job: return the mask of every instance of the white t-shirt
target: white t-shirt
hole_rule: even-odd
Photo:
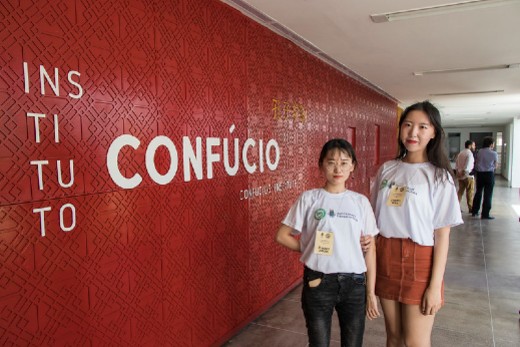
[[[313,189],[303,193],[291,208],[282,223],[292,228],[294,234],[301,234],[300,243],[302,254],[300,260],[310,269],[328,274],[333,273],[363,273],[367,270],[360,242],[361,235],[375,235],[379,233],[373,212],[368,199],[363,195],[350,191],[336,194],[330,193],[323,189]],[[315,239],[317,231],[333,232],[334,240],[332,255],[314,254]]]
[[[470,149],[466,148],[457,155],[456,162],[456,166],[457,176],[459,180],[469,178],[473,178],[469,174],[472,170],[474,166],[474,159],[473,154]]]
[[[458,199],[455,186],[452,177],[448,174],[449,180],[435,181],[435,166],[429,162],[423,163],[406,163],[399,160],[392,160],[383,164],[380,168],[373,187],[371,200],[381,235],[388,238],[409,238],[420,245],[429,246],[434,246],[434,230],[448,226],[453,227],[463,223]],[[392,189],[396,186],[406,191],[401,206],[388,206],[388,200]]]

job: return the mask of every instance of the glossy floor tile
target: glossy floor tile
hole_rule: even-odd
[[[445,305],[436,318],[432,336],[432,345],[442,347],[520,347],[520,217],[515,212],[513,205],[520,206],[519,189],[506,188],[507,181],[497,178],[493,199],[491,214],[496,220],[481,220],[463,212],[465,224],[453,229],[450,238],[450,250],[445,277]],[[277,347],[296,346],[308,346],[305,324],[299,301],[302,286],[299,286],[227,342],[225,346]],[[385,346],[385,331],[383,317],[373,321],[367,321],[364,339],[364,346],[369,347]],[[340,346],[338,322],[334,316],[331,346]],[[463,198],[462,211],[468,211]]]

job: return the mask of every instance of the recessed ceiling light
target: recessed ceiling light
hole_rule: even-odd
[[[428,16],[445,14],[449,13],[465,11],[469,10],[487,8],[518,3],[518,0],[474,0],[472,1],[465,1],[434,6],[399,11],[377,14],[369,15],[373,22],[378,23],[410,19]]]
[[[450,73],[467,72],[484,71],[489,70],[512,69],[517,69],[520,65],[519,63],[513,63],[511,64],[505,64],[486,66],[478,67],[462,68],[446,69],[430,70],[414,72],[413,73],[414,76],[422,76],[428,74]]]
[[[501,93],[505,91],[503,90],[490,90],[488,91],[477,91],[461,92],[443,93],[429,94],[429,96],[446,96],[465,95],[484,94],[488,94]]]

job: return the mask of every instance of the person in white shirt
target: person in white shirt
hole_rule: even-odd
[[[456,161],[456,172],[459,188],[457,193],[459,202],[460,203],[462,199],[464,192],[466,192],[466,199],[469,211],[469,213],[472,213],[472,206],[474,194],[475,184],[474,176],[471,173],[474,167],[474,157],[473,153],[475,150],[475,142],[468,140],[465,143],[465,149],[460,152],[457,156]]]
[[[372,203],[380,233],[376,239],[377,256],[376,294],[380,300],[384,315],[387,338],[387,347],[418,346],[431,346],[431,334],[436,313],[440,310],[444,302],[443,279],[448,255],[450,228],[463,223],[450,163],[444,151],[444,132],[441,125],[440,113],[430,102],[424,101],[410,106],[404,110],[399,122],[398,151],[397,158],[384,163],[379,170],[372,190]]]
[[[376,247],[374,242],[370,242],[367,252],[363,254],[361,237],[365,235],[373,237],[378,231],[373,211],[367,198],[363,195],[346,189],[346,181],[357,165],[357,160],[352,145],[344,139],[332,139],[323,146],[318,162],[320,170],[326,181],[323,187],[303,192],[299,198],[290,209],[277,232],[276,241],[286,247],[301,254],[300,260],[304,265],[304,280],[302,294],[302,307],[306,322],[310,346],[329,346],[330,342],[332,313],[335,309],[338,314],[340,325],[342,346],[362,347],[366,316],[370,319],[380,316],[374,291],[375,283]],[[300,236],[298,241],[295,235]]]

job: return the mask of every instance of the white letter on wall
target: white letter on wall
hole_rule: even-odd
[[[202,163],[202,139],[199,137],[196,138],[196,156],[195,154],[189,138],[186,135],[183,139],[183,158],[184,180],[185,182],[189,182],[191,179],[190,166],[189,168],[190,163],[195,173],[197,179],[200,180],[203,178]]]
[[[207,178],[212,180],[213,176],[213,163],[220,161],[220,155],[217,153],[213,153],[212,149],[213,149],[214,146],[219,146],[220,144],[220,138],[215,138],[211,137],[213,138],[207,138],[206,140],[206,144],[207,166]]]
[[[138,186],[142,182],[142,178],[137,172],[133,177],[129,178],[124,177],[119,170],[118,163],[118,157],[119,153],[123,147],[128,145],[135,149],[139,147],[140,143],[139,139],[131,135],[125,134],[118,137],[113,141],[108,150],[107,157],[107,168],[110,176],[115,183],[122,188],[127,189],[132,189]]]
[[[150,143],[147,148],[145,157],[146,167],[149,175],[153,181],[161,185],[165,185],[172,181],[177,171],[178,165],[178,156],[176,148],[173,142],[167,137],[162,135],[154,138]],[[170,167],[165,175],[162,175],[157,171],[154,160],[156,151],[159,146],[165,146],[170,154]]]
[[[249,163],[247,159],[247,152],[249,147],[254,147],[256,144],[255,140],[254,140],[250,138],[245,141],[244,146],[242,150],[242,157],[243,163],[245,168],[248,173],[253,174],[256,170],[256,164],[249,164]]]
[[[76,213],[75,206],[70,203],[68,203],[63,205],[60,209],[60,225],[61,229],[65,232],[68,232],[74,229],[76,225]],[[65,208],[69,208],[71,211],[71,224],[69,227],[65,227],[64,222],[64,216],[63,218],[64,210]]]

